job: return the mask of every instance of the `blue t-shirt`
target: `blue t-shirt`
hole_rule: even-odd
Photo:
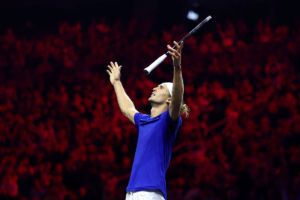
[[[165,199],[167,199],[166,184],[165,178],[167,169],[169,165],[171,159],[172,149],[173,143],[180,128],[182,123],[181,117],[179,117],[177,121],[171,120],[169,113],[169,109],[158,116],[153,118],[147,114],[136,113],[134,117],[135,124],[138,130],[138,138],[136,150],[133,164],[130,179],[126,191],[136,191],[159,190],[163,195]]]

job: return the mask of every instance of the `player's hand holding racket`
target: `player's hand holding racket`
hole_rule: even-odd
[[[172,42],[174,43],[174,48],[169,45],[167,45],[168,50],[168,54],[172,56],[173,64],[174,67],[176,67],[180,68],[181,66],[181,53],[183,46],[183,42],[180,43],[180,46],[176,41]]]

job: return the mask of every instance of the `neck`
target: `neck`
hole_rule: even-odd
[[[151,113],[151,117],[155,117],[166,111],[168,107],[168,104],[152,104]]]

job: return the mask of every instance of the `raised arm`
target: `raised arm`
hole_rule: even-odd
[[[122,113],[132,122],[134,123],[134,114],[138,112],[135,107],[131,99],[129,98],[124,89],[120,79],[121,75],[120,70],[121,72],[121,66],[119,66],[117,62],[110,62],[110,63],[108,66],[108,70],[106,70],[109,75],[111,84],[113,85],[117,98],[118,104]]]
[[[179,45],[178,43],[174,41],[175,47],[175,49],[173,48],[169,45],[167,46],[169,53],[172,57],[173,63],[173,87],[171,100],[169,112],[170,116],[173,120],[177,120],[180,115],[180,110],[183,102],[184,86],[181,68],[181,51],[183,47],[183,42]]]

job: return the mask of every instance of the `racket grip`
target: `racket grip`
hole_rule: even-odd
[[[162,55],[153,62],[153,63],[148,66],[149,67],[144,68],[144,72],[148,75],[150,74],[152,70],[153,70],[167,58],[167,54],[164,54]]]

